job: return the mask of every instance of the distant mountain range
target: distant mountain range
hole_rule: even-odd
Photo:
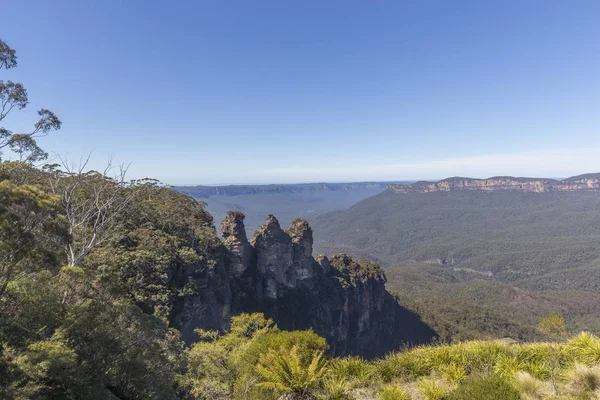
[[[173,188],[177,191],[188,195],[207,203],[207,210],[214,216],[217,226],[224,219],[227,211],[234,210],[243,211],[246,215],[246,228],[249,235],[254,231],[264,222],[266,215],[275,214],[284,227],[289,225],[295,218],[299,217],[311,220],[320,213],[344,209],[349,207],[359,201],[384,191],[392,182],[355,182],[353,183],[313,183],[291,184],[253,185],[206,186],[180,186]]]
[[[374,259],[388,266],[410,260],[446,266],[469,276],[490,277],[504,281],[545,281],[539,277],[545,274],[583,266],[600,258],[600,174],[586,174],[562,180],[527,178],[497,177],[488,179],[450,178],[435,182],[419,182],[411,184],[392,184],[386,191],[366,199],[345,210],[320,215],[313,223],[318,248],[328,252],[345,251],[360,257]]]
[[[437,182],[431,182],[421,181],[410,184],[391,184],[390,189],[397,193],[413,193],[442,192],[465,190],[478,191],[515,190],[526,192],[572,191],[584,190],[585,191],[600,191],[600,173],[595,173],[575,176],[561,180],[502,176],[480,179],[457,177],[448,178]]]
[[[403,183],[401,182],[353,182],[351,183],[312,183],[290,184],[247,185],[207,186],[200,185],[192,186],[176,186],[175,190],[198,199],[207,198],[215,196],[230,196],[249,195],[273,193],[295,193],[316,192],[349,191],[365,189],[383,189],[394,183]]]

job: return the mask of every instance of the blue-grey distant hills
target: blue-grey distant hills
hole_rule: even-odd
[[[206,202],[208,211],[214,216],[217,226],[224,217],[227,211],[236,210],[244,212],[246,216],[245,222],[248,233],[255,231],[264,221],[267,214],[275,214],[283,226],[289,225],[294,219],[299,217],[311,220],[319,213],[345,209],[364,199],[382,192],[391,184],[411,183],[406,181],[395,182],[367,182],[333,183],[272,184],[266,185],[190,186],[176,186],[175,190]]]

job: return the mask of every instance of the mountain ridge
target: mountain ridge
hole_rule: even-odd
[[[532,192],[567,191],[600,191],[600,173],[589,173],[575,176],[560,180],[547,178],[536,178],[504,176],[496,176],[484,179],[464,177],[450,177],[436,182],[420,181],[409,184],[390,184],[387,188],[396,193],[424,193],[457,191],[461,190],[480,191],[515,190],[513,191]]]
[[[195,198],[207,198],[213,196],[232,196],[267,193],[296,193],[326,191],[339,191],[361,189],[380,188],[384,188],[391,184],[398,183],[408,183],[411,181],[388,181],[378,182],[367,181],[363,182],[333,183],[326,182],[287,184],[244,185],[193,185],[173,186],[176,191],[189,195]]]
[[[320,183],[282,184],[260,185],[198,186],[177,186],[172,188],[176,191],[185,194],[205,203],[206,209],[219,221],[225,218],[229,210],[237,210],[246,213],[245,226],[249,236],[264,222],[265,215],[270,214],[277,215],[280,222],[287,226],[296,218],[304,218],[310,220],[315,216],[322,213],[347,208],[359,201],[384,191],[391,182]]]

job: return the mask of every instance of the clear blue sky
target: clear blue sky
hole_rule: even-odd
[[[113,153],[117,161],[132,161],[132,176],[152,176],[173,184],[432,179],[455,175],[482,177],[498,174],[562,176],[600,170],[600,0],[491,1],[307,1],[18,1],[3,3],[1,38],[18,51],[19,68],[2,72],[0,79],[21,80],[29,90],[31,105],[26,112],[13,113],[4,126],[15,131],[34,121],[36,108],[49,107],[63,119],[63,130],[39,141],[50,153],[67,154],[73,161],[93,150],[93,163],[99,166]]]

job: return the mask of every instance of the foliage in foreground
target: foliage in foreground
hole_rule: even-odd
[[[318,388],[326,371],[327,360],[325,360],[321,351],[315,351],[311,359],[306,361],[301,360],[298,354],[298,346],[294,345],[291,350],[287,351],[283,348],[278,352],[270,349],[268,353],[261,355],[256,370],[262,381],[256,385],[257,388],[278,393],[288,393],[299,399],[310,397],[311,392]]]
[[[283,332],[259,314],[237,316],[233,322],[231,331],[223,336],[205,332],[205,340],[195,344],[190,352],[190,370],[186,377],[196,399],[275,399],[284,398],[341,400],[346,399],[418,400],[521,399],[595,399],[600,392],[600,338],[588,333],[581,333],[567,341],[530,343],[510,345],[497,341],[478,341],[436,346],[424,346],[391,354],[381,359],[369,361],[356,357],[337,358],[326,361],[320,354],[327,347],[313,332]],[[556,391],[553,387],[552,376],[556,371]]]
[[[205,399],[227,399],[270,398],[286,392],[305,394],[320,384],[325,371],[325,361],[323,353],[328,347],[325,340],[311,331],[280,331],[273,321],[265,318],[260,314],[243,314],[232,318],[230,330],[224,335],[220,335],[216,332],[199,330],[201,340],[193,345],[188,354],[188,371],[182,380],[196,398]]]
[[[494,400],[520,400],[520,393],[510,382],[497,375],[490,375],[488,376],[473,376],[466,380],[454,390],[451,394],[446,397],[447,400],[479,400],[483,399]]]
[[[497,341],[478,341],[436,346],[424,346],[392,354],[380,360],[366,361],[359,358],[345,358],[332,360],[329,374],[336,378],[345,380],[347,386],[356,392],[363,388],[381,388],[379,398],[409,398],[403,387],[414,386],[413,398],[432,400],[484,399],[595,399],[600,393],[600,338],[588,333],[583,332],[567,341],[530,343],[510,345]],[[553,387],[552,375],[556,374],[556,391]]]
[[[209,339],[195,344],[190,352],[191,367],[187,379],[196,398],[273,399],[378,399],[473,400],[482,399],[511,400],[558,399],[567,400],[596,399],[600,393],[600,338],[584,332],[566,341],[530,343],[510,345],[497,341],[477,341],[435,346],[423,346],[391,354],[381,359],[368,361],[355,356],[325,360],[321,353],[327,346],[312,332],[283,332],[259,314],[237,316],[233,322],[231,331],[223,336],[205,332],[204,337]],[[217,382],[221,384],[220,393],[213,391]],[[221,362],[216,362],[215,354],[220,354]],[[218,365],[222,369],[209,371]]]

